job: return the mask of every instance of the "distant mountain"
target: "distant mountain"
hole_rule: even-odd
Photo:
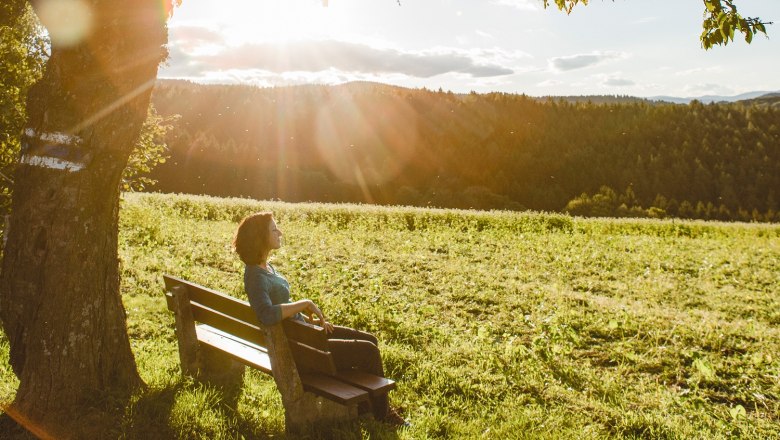
[[[776,109],[780,108],[780,92],[775,92],[762,95],[756,98],[739,101],[741,103],[751,105],[756,104],[756,105],[772,107]]]
[[[707,95],[696,97],[684,97],[662,96],[656,96],[647,98],[651,100],[682,104],[687,104],[694,100],[707,104],[715,102],[734,102],[754,99],[764,95],[780,93],[780,91],[773,92],[761,91],[754,91],[732,96],[712,95]]]

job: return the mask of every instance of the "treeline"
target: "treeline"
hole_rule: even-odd
[[[679,105],[621,99],[620,103],[575,102],[498,93],[459,95],[440,91],[414,90],[370,83],[355,83],[339,86],[304,86],[266,89],[232,85],[199,85],[181,81],[161,81],[152,98],[161,115],[181,114],[178,124],[168,137],[171,158],[152,172],[159,191],[300,201],[353,202],[487,209],[535,209],[589,215],[673,216],[733,220],[777,221],[780,180],[780,109],[769,102]],[[615,190],[624,196],[630,188],[630,199],[621,201]]]

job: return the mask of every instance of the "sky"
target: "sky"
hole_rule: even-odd
[[[778,23],[768,27],[769,39],[759,35],[750,46],[740,39],[724,47],[703,50],[699,38],[704,7],[701,0],[591,0],[589,5],[576,7],[570,16],[554,8],[542,9],[542,0],[400,0],[344,0],[309,0],[184,0],[169,22],[169,61],[159,72],[159,78],[181,78],[203,83],[251,84],[264,87],[304,84],[337,84],[352,81],[372,81],[414,88],[442,89],[460,93],[509,92],[539,96],[556,95],[611,95],[696,97],[706,95],[730,96],[753,91],[780,91],[780,0],[738,0],[740,14]]]

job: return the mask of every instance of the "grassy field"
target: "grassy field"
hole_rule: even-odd
[[[114,436],[118,438],[283,438],[283,409],[271,378],[256,372],[247,372],[237,411],[223,404],[217,391],[181,378],[172,316],[162,298],[162,273],[174,274],[245,299],[242,286],[243,264],[232,254],[229,242],[239,219],[256,210],[274,210],[286,243],[271,261],[292,282],[294,298],[308,297],[319,303],[333,322],[368,330],[380,336],[387,374],[399,383],[390,400],[412,424],[406,428],[394,428],[368,420],[338,432],[345,437],[418,439],[431,438],[780,438],[780,226],[671,221],[583,219],[551,214],[435,210],[344,205],[294,204],[186,196],[127,194],[122,204],[120,233],[123,295],[132,345],[141,375],[151,387],[135,396]],[[8,365],[8,343],[0,331],[0,402],[12,399],[16,383]]]

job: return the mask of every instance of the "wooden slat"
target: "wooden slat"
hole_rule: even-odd
[[[262,371],[268,374],[272,374],[272,370],[269,356],[264,350],[259,347],[249,345],[224,335],[207,326],[199,325],[196,329],[199,342],[221,351],[229,355],[233,358],[245,364]]]
[[[265,335],[263,330],[257,326],[219,312],[192,301],[191,304],[192,314],[195,320],[230,334],[254,344],[265,347]]]
[[[163,276],[167,291],[176,285],[183,285],[187,286],[190,299],[214,310],[217,310],[227,315],[233,316],[245,322],[250,323],[255,325],[259,325],[256,315],[248,302],[238,299],[212,289],[178,278],[168,275]]]
[[[310,373],[314,372],[321,373],[332,376],[337,373],[334,361],[331,353],[322,351],[308,346],[295,341],[289,341],[289,346],[298,369],[300,373]]]
[[[190,300],[223,314],[237,318],[241,321],[260,327],[260,324],[256,315],[248,302],[240,300],[222,293],[188,281],[168,275],[163,275],[166,290],[170,291],[174,286],[183,285],[187,287]],[[324,328],[292,319],[288,319],[283,322],[285,333],[289,339],[303,343],[323,351],[328,351],[327,338]],[[166,299],[169,310],[175,310],[175,305],[171,301],[170,295],[166,294]]]
[[[261,347],[255,346],[242,342],[206,325],[198,325],[196,330],[200,343],[207,345],[228,355],[232,358],[249,366],[255,368],[268,374],[272,374],[270,359],[266,351]],[[369,395],[367,391],[321,374],[312,373],[300,375],[305,390],[345,405],[356,403],[367,400]]]
[[[341,370],[335,376],[335,378],[365,390],[369,392],[372,397],[384,394],[397,387],[394,381],[380,376],[355,370]]]
[[[357,403],[367,400],[369,396],[368,392],[325,375],[317,374],[301,374],[300,377],[305,390],[345,405]]]
[[[329,351],[328,347],[327,336],[324,328],[293,319],[287,319],[283,321],[283,328],[288,339],[302,343],[322,351]]]

